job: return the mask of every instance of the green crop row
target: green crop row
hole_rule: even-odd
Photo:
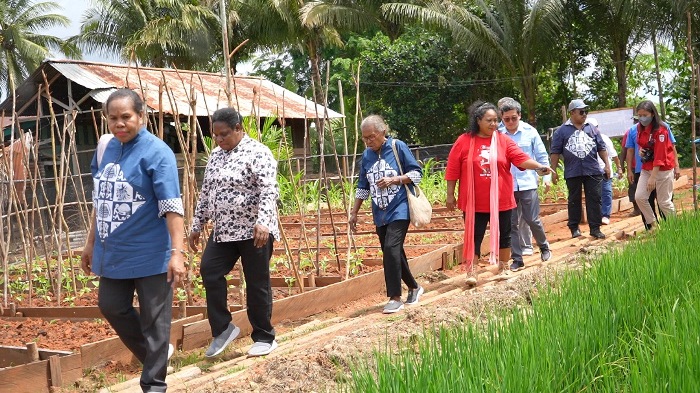
[[[532,307],[508,310],[495,315],[484,325],[442,326],[434,331],[427,329],[416,350],[401,350],[395,353],[380,352],[373,360],[355,366],[346,390],[356,392],[678,392],[697,391],[700,384],[700,271],[697,267],[700,218],[697,214],[685,214],[677,219],[665,222],[655,234],[647,239],[630,243],[624,249],[608,252],[580,270],[565,274],[552,286],[540,288],[532,301]]]

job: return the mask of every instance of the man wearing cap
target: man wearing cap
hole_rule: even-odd
[[[522,241],[518,241],[524,236],[534,237],[540,249],[540,259],[547,262],[552,256],[543,225],[539,217],[540,207],[538,192],[539,175],[533,170],[520,170],[515,165],[511,165],[514,185],[514,195],[517,208],[511,216],[511,255],[513,262],[510,267],[512,271],[518,271],[524,267]],[[516,142],[520,149],[542,165],[549,166],[549,161],[546,149],[537,130],[529,124],[521,120],[521,104],[512,98],[504,98],[499,101],[499,110],[503,124],[498,130]]]
[[[601,184],[604,178],[610,178],[611,169],[609,164],[605,144],[597,129],[587,122],[588,107],[582,99],[573,99],[568,106],[570,118],[555,131],[552,138],[550,158],[553,170],[557,167],[561,155],[564,162],[564,177],[566,181],[568,192],[568,226],[574,239],[581,236],[579,225],[582,213],[581,197],[582,187],[585,194],[587,218],[591,236],[598,239],[606,238],[600,229],[602,223],[601,202]],[[598,164],[598,156],[606,164],[602,171]],[[552,178],[555,184],[558,180],[558,176],[554,171]]]

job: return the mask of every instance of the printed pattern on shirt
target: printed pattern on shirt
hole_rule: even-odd
[[[173,212],[184,216],[184,209],[183,204],[181,198],[171,198],[173,199],[162,200],[158,201],[159,213],[159,217],[163,217],[169,212]]]
[[[398,172],[387,163],[384,159],[380,159],[370,167],[366,174],[370,187],[370,192],[373,202],[381,209],[386,209],[399,191],[399,185],[392,185],[386,188],[379,188],[376,183],[383,177],[390,177],[397,176]]]
[[[214,235],[217,242],[239,241],[252,238],[255,224],[264,225],[275,238],[280,239],[276,206],[279,193],[276,179],[277,164],[268,147],[247,136],[233,149],[228,151],[218,148],[212,151],[205,172],[202,189],[195,213],[192,231],[201,232],[203,225],[210,220],[215,222]]]
[[[482,177],[486,177],[491,178],[490,157],[490,146],[486,145],[481,145],[479,149],[479,166],[481,170],[480,175]]]
[[[597,151],[595,140],[587,134],[581,130],[576,130],[571,136],[568,140],[564,148],[571,153],[577,157],[581,159],[585,158],[589,155],[591,151]]]
[[[130,218],[145,202],[145,198],[133,189],[133,188],[126,180],[119,164],[115,163],[109,163],[105,167],[101,174],[94,181],[95,185],[93,193],[93,198],[95,206],[97,206],[96,214],[97,222],[97,232],[100,238],[104,239],[117,229],[120,225]]]

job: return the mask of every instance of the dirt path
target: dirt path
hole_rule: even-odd
[[[393,315],[385,315],[381,313],[387,297],[379,293],[301,321],[288,322],[277,325],[279,348],[266,358],[246,358],[246,353],[251,344],[249,337],[238,339],[222,357],[214,361],[203,360],[203,349],[176,354],[172,361],[180,365],[191,363],[168,377],[169,392],[321,392],[337,390],[338,384],[350,379],[349,364],[355,359],[371,356],[374,349],[397,348],[398,340],[410,346],[419,335],[432,334],[443,324],[460,324],[468,321],[482,323],[493,310],[527,306],[538,284],[555,279],[558,271],[578,268],[587,259],[615,247],[624,246],[626,241],[644,231],[640,217],[629,217],[630,209],[613,215],[611,224],[602,228],[607,237],[603,241],[589,237],[586,225],[581,226],[584,237],[572,239],[564,221],[546,228],[554,257],[546,263],[540,261],[538,252],[525,259],[526,268],[520,272],[494,276],[495,267],[483,265],[478,287],[469,289],[463,284],[467,276],[457,268],[450,271],[435,271],[416,278],[426,291],[419,303]],[[102,390],[112,392],[140,392],[137,376],[131,374],[134,370],[122,369],[123,376],[137,377]],[[692,209],[692,192],[689,184],[676,190],[675,200],[677,208]],[[81,391],[91,391],[88,381]]]

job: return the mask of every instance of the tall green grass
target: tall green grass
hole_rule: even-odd
[[[346,390],[357,392],[692,392],[700,390],[700,271],[698,268],[700,219],[697,214],[687,214],[675,220],[665,222],[657,233],[645,241],[634,241],[621,250],[611,251],[580,270],[565,274],[551,286],[540,288],[531,308],[520,308],[494,315],[485,325],[442,326],[433,334],[429,329],[416,348],[406,348],[394,353],[378,353],[374,361],[356,366]]]

